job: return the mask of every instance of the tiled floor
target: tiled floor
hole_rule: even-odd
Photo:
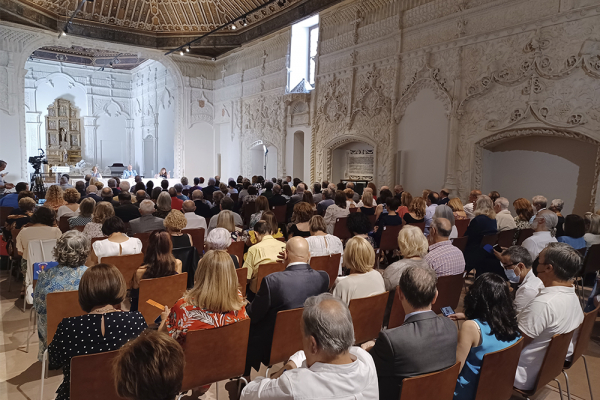
[[[41,364],[37,359],[38,342],[36,333],[32,334],[29,354],[25,352],[29,311],[22,313],[22,300],[18,299],[19,295],[19,285],[13,284],[12,291],[8,293],[7,272],[3,270],[0,275],[0,400],[31,400],[40,398],[40,386]],[[600,379],[598,379],[600,368],[600,322],[597,322],[592,337],[592,342],[586,353],[588,357],[588,364],[592,381],[592,388],[597,399],[600,399]],[[570,369],[569,376],[572,399],[590,399],[585,372],[582,359]],[[54,392],[62,380],[62,374],[58,371],[51,371],[49,376],[44,385],[44,399],[54,399]],[[229,391],[229,397],[235,399],[235,391],[236,385],[232,382],[219,382],[219,395],[220,399],[226,399]],[[549,386],[533,399],[555,400],[560,398],[557,389]],[[215,384],[208,393],[200,398],[204,400],[215,398]],[[564,390],[564,377],[560,376],[560,380]],[[260,372],[264,375],[265,367]]]

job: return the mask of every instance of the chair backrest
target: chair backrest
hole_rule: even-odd
[[[465,249],[468,241],[468,237],[466,236],[462,237],[459,237],[452,239],[452,244],[459,249],[464,252]]]
[[[235,202],[233,203],[237,203],[239,199],[239,193],[231,193],[230,195],[231,199]]]
[[[577,341],[574,347],[572,358],[569,366],[574,364],[583,354],[587,350],[591,337],[592,332],[598,313],[600,309],[600,304],[597,308],[591,311],[584,314],[584,319],[582,323],[579,328],[578,332]]]
[[[144,232],[142,233],[138,233],[134,234],[134,237],[139,239],[142,243],[142,253],[144,253],[145,254],[148,248],[149,244],[149,238],[152,232]]]
[[[404,323],[405,316],[405,312],[399,296],[400,292],[399,286],[397,286],[394,292],[390,292],[390,296],[393,296],[393,299],[391,307],[390,312],[387,328],[390,329],[400,326]]]
[[[1,206],[0,209],[0,227],[4,227],[6,219],[10,213],[15,208],[11,207]]]
[[[46,294],[47,322],[47,343],[50,344],[56,332],[59,323],[65,318],[80,316],[85,315],[86,313],[79,304],[78,291],[69,291],[65,292],[54,292]]]
[[[383,251],[388,250],[395,250],[399,248],[398,241],[398,235],[403,226],[404,225],[398,225],[396,226],[384,226],[383,231],[381,236],[379,248]]]
[[[341,256],[342,254],[338,253],[334,254],[322,256],[311,257],[310,262],[310,266],[315,270],[319,270],[327,272],[329,276],[329,289],[333,286],[338,275]]]
[[[523,340],[521,337],[517,342],[510,346],[501,350],[484,355],[480,372],[478,385],[475,400],[506,400],[511,398],[516,371],[521,352],[523,345]]]
[[[173,249],[172,253],[174,257],[182,262],[182,272],[187,272],[187,287],[189,288],[193,287],[194,283],[194,279],[195,273],[197,267],[198,259],[198,253],[195,247],[189,246],[191,247],[187,247],[177,248]]]
[[[423,233],[425,229],[425,222],[421,222],[419,223],[409,223],[408,225],[416,226],[417,227],[422,230]]]
[[[83,232],[84,228],[85,230],[85,225],[76,225],[78,226],[74,226],[74,229],[80,232]]]
[[[600,270],[600,244],[596,244],[591,246],[588,250],[585,256],[582,269],[580,275],[581,276],[585,276],[586,274],[594,272]]]
[[[70,394],[70,400],[125,400],[118,396],[114,383],[114,378],[112,366],[114,360],[118,353],[118,349],[107,352],[76,356],[71,359]]]
[[[349,308],[353,321],[355,340],[355,344],[360,344],[373,339],[377,337],[382,327],[386,307],[389,296],[388,291],[380,294],[363,298],[353,299],[350,301]]]
[[[183,229],[181,233],[188,234],[192,237],[193,245],[197,250],[201,254],[204,250],[204,244],[205,232],[204,228],[197,228],[193,229]]]
[[[28,244],[27,267],[27,274],[29,282],[33,282],[33,265],[34,263],[56,261],[53,252],[56,245],[57,239],[49,239],[47,240],[30,240]]]
[[[165,277],[148,279],[142,279],[139,284],[139,296],[138,309],[144,317],[148,325],[152,325],[162,311],[156,307],[147,303],[147,300],[153,300],[158,303],[169,307],[170,308],[180,299],[187,288],[188,274],[184,271],[183,273]]]
[[[347,217],[343,217],[341,218],[337,218],[334,226],[334,230],[333,235],[338,237],[341,241],[348,239],[352,237],[352,233],[349,230],[347,226]]]
[[[574,331],[564,334],[557,334],[553,336],[548,347],[545,355],[533,389],[529,392],[534,393],[543,387],[562,373],[564,363]]]
[[[355,213],[358,212],[358,208],[356,207],[351,207],[350,209],[349,207],[349,212],[351,213]]]
[[[468,219],[458,219],[456,220],[455,221],[455,225],[457,229],[458,237],[463,237],[465,234],[467,229],[470,222],[470,220]]]
[[[452,400],[454,396],[454,391],[459,373],[460,369],[460,362],[458,362],[450,368],[444,370],[411,378],[407,378],[403,380],[401,389],[400,400],[411,400],[415,399],[424,400]]]
[[[250,318],[226,326],[210,329],[191,331],[187,333],[185,342],[183,346],[186,361],[182,386],[182,392],[201,386],[227,379],[238,377],[244,374],[250,326]],[[206,361],[210,360],[210,368],[206,367]]]
[[[302,333],[301,322],[303,308],[297,308],[278,312],[276,318],[271,348],[269,365],[271,366],[278,363],[287,361],[289,357],[298,351],[303,349],[302,340]]]
[[[248,227],[251,217],[252,214],[255,213],[255,201],[248,201],[245,205],[242,217],[243,217],[243,221],[244,227]]]
[[[517,230],[516,228],[514,229],[502,231],[498,233],[498,237],[497,244],[502,247],[508,248],[508,247],[512,246],[515,235],[516,235]]]
[[[282,205],[278,206],[274,206],[270,208],[273,212],[278,223],[285,223],[286,219],[287,205]]]
[[[487,235],[483,236],[481,243],[481,245],[482,247],[488,244],[494,246],[498,241],[498,234],[490,234],[492,235]]]
[[[256,280],[257,278],[257,282],[256,289],[258,293],[261,283],[264,278],[268,275],[275,272],[280,272],[285,270],[285,265],[280,262],[273,262],[271,263],[267,263],[259,265]]]
[[[374,226],[376,221],[376,216],[374,215],[369,215],[368,218],[370,222],[371,226]]]
[[[516,245],[520,246],[523,242],[525,240],[531,236],[533,235],[534,230],[529,228],[525,229],[521,229],[519,232],[518,238],[516,244]]]
[[[141,252],[139,254],[104,257],[101,260],[102,263],[111,264],[118,268],[122,274],[124,278],[127,285],[127,289],[131,289],[131,285],[135,274],[138,268],[143,264],[144,256]]]
[[[438,296],[436,301],[432,306],[432,310],[437,314],[441,313],[441,308],[450,306],[455,310],[457,309],[464,283],[464,278],[463,274],[456,274],[458,275],[443,276],[439,277],[437,283]]]
[[[61,231],[63,233],[67,232],[70,229],[68,219],[69,221],[70,216],[61,216],[58,222],[58,227]]]
[[[247,272],[248,268],[244,267],[245,268],[240,268],[236,269],[236,272],[240,288],[240,290],[243,296],[246,297],[247,283]]]
[[[228,248],[227,247],[227,251],[230,255],[234,255],[238,257],[238,262],[240,266],[242,266],[244,262],[244,247],[245,243],[243,242],[232,242]]]

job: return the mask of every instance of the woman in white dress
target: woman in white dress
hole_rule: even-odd
[[[309,220],[309,230],[311,236],[306,238],[309,245],[309,249],[311,257],[324,256],[334,254],[343,254],[343,244],[339,238],[330,234],[326,233],[326,225],[323,217],[316,215]],[[343,256],[340,260],[338,275],[341,275],[342,271]]]
[[[91,265],[95,265],[101,262],[103,257],[138,254],[142,252],[142,243],[140,239],[128,237],[125,233],[126,229],[125,225],[119,217],[114,216],[107,219],[102,226],[102,233],[108,238],[104,240],[98,240],[92,244],[92,250],[90,254]]]

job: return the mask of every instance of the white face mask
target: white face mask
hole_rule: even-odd
[[[520,281],[520,275],[517,275],[514,269],[504,269],[505,274],[508,279],[511,283],[519,283]]]

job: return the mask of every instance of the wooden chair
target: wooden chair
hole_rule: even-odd
[[[230,194],[231,199],[234,201],[234,204],[237,204],[239,200],[239,193],[234,193]]]
[[[350,209],[349,207],[349,212],[351,213],[355,213],[358,212],[358,208],[356,207],[351,207]]]
[[[517,367],[523,345],[523,339],[521,338],[514,344],[504,349],[484,355],[480,372],[478,385],[475,400],[509,400],[512,394],[514,381]]]
[[[518,239],[517,240],[516,245],[521,246],[524,240],[525,240],[531,236],[533,235],[534,230],[529,228],[527,229],[523,229],[519,231]]]
[[[376,338],[382,328],[385,310],[389,296],[389,292],[385,292],[380,294],[363,298],[353,299],[350,301],[349,308],[353,321],[355,340],[356,345],[363,343]]]
[[[69,220],[70,217],[68,216],[61,216],[61,217],[58,222],[58,227],[61,231],[63,233],[67,232],[70,229],[68,220]]]
[[[238,257],[238,262],[240,266],[241,267],[244,263],[244,247],[245,243],[243,242],[234,242],[228,247],[227,251],[230,255],[234,255]]]
[[[574,331],[564,334],[555,334],[552,338],[547,349],[533,389],[529,390],[524,390],[513,388],[514,391],[522,395],[523,397],[528,398],[532,396],[545,386],[552,380],[556,381],[562,398],[562,388],[560,382],[556,377],[562,373],[565,360]]]
[[[463,237],[465,234],[467,229],[470,222],[470,220],[468,219],[459,219],[455,220],[455,225],[457,229],[458,235],[458,237]]]
[[[118,396],[114,382],[114,378],[112,366],[114,360],[118,353],[118,349],[107,352],[76,356],[71,359],[70,396],[70,400],[125,400]]]
[[[184,229],[183,228],[182,233],[187,234],[189,234],[192,238],[193,245],[197,250],[199,254],[202,254],[204,250],[204,244],[205,232],[204,228],[196,228],[194,229]]]
[[[512,246],[515,235],[516,235],[517,230],[516,228],[510,230],[502,231],[498,233],[498,237],[497,244],[502,247],[505,248]]]
[[[432,306],[432,310],[437,314],[441,313],[441,308],[448,306],[455,310],[458,306],[458,305],[464,284],[464,278],[463,274],[456,274],[458,275],[443,276],[439,277],[437,282],[438,296],[436,302]]]
[[[403,226],[404,225],[398,225],[396,226],[384,226],[380,241],[379,249],[382,251],[388,251],[395,250],[399,248],[398,241],[398,237],[399,233]]]
[[[114,265],[122,274],[124,278],[127,285],[127,290],[131,289],[132,282],[136,271],[143,263],[144,258],[144,254],[140,253],[139,254],[104,257],[101,260],[102,263]]]
[[[339,266],[341,257],[340,253],[323,256],[311,257],[310,262],[310,266],[315,270],[319,270],[327,272],[329,276],[329,288],[330,290],[337,278],[339,271]]]
[[[287,361],[289,357],[298,351],[303,349],[302,338],[302,332],[301,323],[303,308],[297,308],[295,309],[280,311],[277,314],[273,333],[273,337],[270,354],[269,364],[265,376],[269,378],[269,371],[274,364]]]
[[[459,249],[464,252],[465,249],[468,241],[468,237],[466,236],[464,237],[459,237],[452,240],[452,244]]]
[[[80,316],[85,315],[85,311],[81,309],[78,296],[78,291],[69,291],[65,292],[55,292],[47,294],[46,298],[47,318],[47,344],[49,345],[52,341],[60,322],[65,318]],[[43,395],[45,376],[47,372],[48,350],[47,348],[43,354],[42,363],[41,382],[40,395],[40,399],[44,399]]]
[[[374,226],[376,221],[375,215],[369,215],[368,218],[371,225],[372,226]]]
[[[586,275],[593,273],[600,270],[600,244],[596,244],[591,246],[586,253],[581,271],[577,275],[575,280],[576,290],[580,288],[581,289],[579,295],[581,296],[582,308],[585,304],[584,289],[584,282]]]
[[[590,397],[593,400],[593,396],[590,378],[587,363],[587,359],[583,353],[587,350],[591,337],[594,326],[600,307],[600,306],[594,310],[584,314],[584,322],[580,325],[576,344],[575,344],[571,361],[565,361],[562,371],[565,377],[568,398],[571,399],[569,381],[565,370],[569,370],[581,357],[583,359],[587,378]]]
[[[147,300],[153,300],[160,304],[168,306],[170,308],[181,298],[187,287],[188,274],[184,272],[180,274],[165,277],[148,279],[142,279],[139,284],[139,294],[138,311],[140,311],[149,326],[153,325],[155,320],[159,317],[162,311],[156,307],[147,303]]]
[[[82,231],[86,228],[85,227],[84,225],[78,225],[73,228],[74,229],[80,232],[84,232]]]
[[[499,234],[493,234],[491,235],[487,235],[483,236],[481,243],[481,247],[482,247],[488,244],[494,246],[498,241]]]
[[[284,223],[286,222],[286,218],[287,206],[285,205],[282,205],[278,206],[274,206],[270,208],[273,212],[278,223]]]
[[[273,262],[271,263],[267,263],[259,265],[257,275],[256,277],[257,281],[256,289],[258,294],[262,280],[268,275],[272,273],[284,271],[286,266],[280,262]]]
[[[407,378],[403,380],[401,389],[400,400],[412,400],[416,399],[423,400],[452,400],[456,383],[460,370],[460,362],[457,363],[448,369],[411,378]]]
[[[185,392],[194,388],[228,379],[239,378],[247,383],[243,377],[245,367],[250,325],[250,318],[232,324],[212,329],[188,331],[183,347],[186,360],[181,392]],[[210,360],[210,368],[206,368],[206,360]],[[216,388],[218,398],[218,384]]]
[[[389,294],[393,296],[393,300],[392,304],[387,328],[392,329],[402,325],[404,322],[405,316],[405,312],[402,305],[399,295],[400,291],[399,286],[397,286],[394,292]]]
[[[255,211],[255,201],[250,201],[245,205],[242,216],[244,227],[248,227],[250,222],[251,216]]]
[[[5,224],[5,222],[8,216],[12,211],[15,208],[11,207],[1,206],[0,209],[0,227],[3,228]]]
[[[339,239],[343,241],[349,239],[353,236],[352,234],[349,230],[347,226],[347,217],[343,217],[341,218],[337,218],[334,226],[334,230],[333,235],[338,237]]]
[[[422,230],[423,233],[425,229],[425,222],[420,222],[422,223],[411,223],[407,225],[410,225],[415,226]]]
[[[142,243],[142,253],[144,253],[145,254],[148,248],[149,242],[149,238],[152,232],[145,232],[143,233],[138,233],[134,234],[134,237],[139,239]]]
[[[246,297],[247,283],[247,274],[248,268],[237,268],[236,271],[237,276],[240,288],[240,290],[243,296]]]

